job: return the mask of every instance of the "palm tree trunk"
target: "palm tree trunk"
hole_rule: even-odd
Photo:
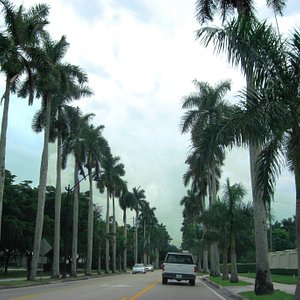
[[[299,252],[300,246],[300,142],[298,139],[297,144],[295,149],[294,168],[295,177],[296,197],[296,244],[298,251],[297,250],[298,264],[298,281],[297,283],[295,292],[294,297],[295,300],[300,300],[300,250]]]
[[[112,248],[112,272],[115,273],[116,271],[116,228],[115,211],[115,197],[113,193],[113,200],[112,198],[113,206],[113,231]]]
[[[35,231],[32,260],[31,265],[31,272],[29,276],[30,280],[36,280],[36,274],[37,270],[40,251],[41,242],[43,227],[44,219],[44,215],[45,197],[47,180],[48,164],[48,151],[49,135],[51,119],[51,98],[53,97],[48,93],[46,103],[47,107],[46,114],[46,123],[44,133],[44,142],[41,163],[39,182],[38,191],[38,198],[36,218]]]
[[[10,91],[11,83],[14,81],[15,77],[10,80],[7,78],[6,82],[6,86],[4,96],[4,103],[2,119],[1,127],[0,146],[0,242],[1,240],[2,217],[3,201],[4,188],[5,176],[5,165],[6,143],[6,139],[8,123],[9,102],[10,100]]]
[[[105,249],[105,273],[109,273],[109,245],[110,241],[109,236],[110,232],[109,231],[109,191],[107,187],[107,199],[106,216],[106,231],[105,244],[106,248]]]
[[[60,273],[59,263],[60,259],[60,235],[61,213],[61,165],[62,161],[61,152],[61,146],[62,142],[61,138],[60,129],[58,133],[57,144],[57,155],[56,174],[56,178],[55,201],[55,212],[54,235],[53,257],[52,276],[53,277],[59,277]]]
[[[101,247],[102,249],[101,244],[101,240],[99,237],[98,246],[98,270],[97,272],[99,276],[101,273]]]
[[[250,152],[250,161],[251,175],[252,193],[253,199],[254,219],[255,235],[256,257],[256,268],[255,291],[258,294],[268,294],[274,290],[272,282],[271,275],[269,267],[268,254],[267,226],[267,214],[266,207],[263,201],[262,196],[255,188],[255,167],[258,156],[260,152],[260,147],[250,144],[249,148]]]
[[[203,273],[209,273],[208,260],[208,252],[206,244],[204,247],[203,254]]]
[[[220,259],[219,255],[218,242],[213,242],[210,248],[211,252],[211,257],[210,255],[211,261],[210,274],[214,276],[221,276],[220,267]],[[211,174],[211,199],[210,208],[215,202],[216,204],[216,194],[217,196],[216,180],[215,167],[214,163],[212,163]]]
[[[88,213],[88,228],[87,247],[87,260],[86,271],[86,275],[91,275],[92,273],[92,260],[93,240],[93,188],[92,184],[93,180],[92,175],[92,170],[88,168],[89,176],[89,194]]]
[[[127,228],[126,223],[127,225],[127,220],[126,207],[124,210],[123,220],[124,226],[124,245],[125,243],[124,247],[123,260],[123,271],[126,272],[127,270]]]
[[[232,231],[230,239],[231,258],[231,272],[230,281],[231,283],[235,283],[239,282],[237,270],[237,266],[236,251],[235,235]]]
[[[161,268],[160,267],[159,262],[159,250],[157,247],[155,250],[155,264],[154,268],[157,269]]]
[[[228,247],[226,246],[224,247],[223,248],[223,265],[222,280],[227,280],[229,279],[228,264]]]
[[[135,254],[134,263],[136,264],[138,261],[138,221],[137,223],[138,219],[138,212],[136,212],[136,216],[135,225],[136,225],[135,232]]]
[[[69,274],[73,277],[77,277],[77,265],[78,235],[78,226],[79,206],[79,191],[78,170],[78,165],[76,160],[75,158],[74,177],[74,186],[73,207],[73,215],[72,236],[72,255],[71,270],[71,274]]]
[[[146,259],[147,261],[146,245],[146,225],[144,220],[143,236],[143,263],[145,264],[147,263]]]

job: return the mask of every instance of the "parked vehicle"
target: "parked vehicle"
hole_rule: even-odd
[[[146,273],[146,269],[145,265],[140,263],[141,264],[135,264],[132,269],[132,274],[141,273],[145,274]]]
[[[169,252],[166,256],[163,264],[162,265],[162,284],[167,284],[168,280],[188,281],[191,286],[195,285],[197,267],[195,263],[194,258],[192,254],[187,252],[181,253],[173,252]]]
[[[144,267],[146,267],[146,271],[149,272],[153,272],[154,270],[154,269],[153,265],[149,264],[148,264]]]

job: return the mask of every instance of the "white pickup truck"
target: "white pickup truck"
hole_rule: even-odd
[[[166,255],[164,262],[161,267],[162,267],[162,284],[167,284],[169,279],[180,281],[184,280],[189,281],[190,285],[194,286],[195,284],[196,275],[197,267],[195,263],[193,255],[190,253],[182,252],[184,253],[170,252]]]

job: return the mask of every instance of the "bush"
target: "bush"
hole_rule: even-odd
[[[279,269],[271,269],[271,274],[286,275],[293,275],[298,276],[298,270],[296,269],[281,269],[277,268]]]

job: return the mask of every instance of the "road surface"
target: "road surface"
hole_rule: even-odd
[[[93,300],[97,299],[102,300],[158,300],[192,300],[196,299],[215,300],[226,300],[230,299],[227,295],[221,296],[209,286],[197,278],[195,286],[191,286],[186,282],[169,281],[167,285],[162,285],[161,280],[161,271],[157,270],[146,274],[130,274],[130,273],[111,276],[107,276],[82,280],[64,282],[20,288],[0,289],[0,300],[28,300],[45,299],[66,300],[70,299],[75,300]]]

